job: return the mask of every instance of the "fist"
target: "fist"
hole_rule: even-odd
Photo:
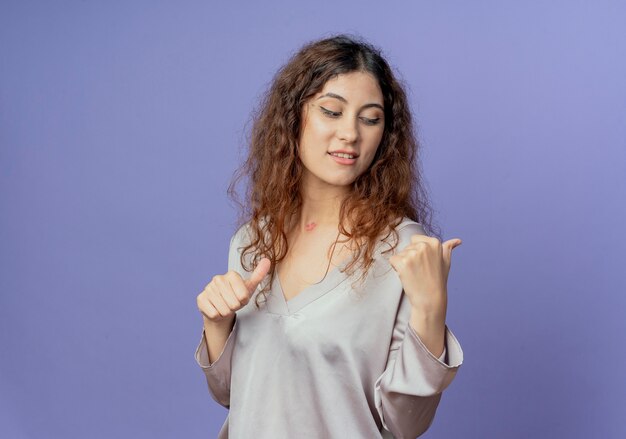
[[[461,244],[461,240],[457,238],[441,243],[437,238],[419,234],[415,234],[408,245],[389,259],[390,264],[398,274],[404,289],[413,307],[432,308],[445,312],[447,297],[447,283],[451,262],[451,253],[454,248]]]
[[[260,283],[265,277],[269,271],[272,262],[267,258],[262,258],[249,278],[245,279],[236,271],[230,269],[227,273],[220,275],[215,275],[202,291],[197,297],[197,305],[205,321],[216,322],[228,321],[235,317],[235,312],[247,304]]]

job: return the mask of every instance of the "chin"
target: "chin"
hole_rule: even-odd
[[[336,179],[334,180],[327,180],[327,183],[334,186],[350,186],[354,183],[355,179]]]

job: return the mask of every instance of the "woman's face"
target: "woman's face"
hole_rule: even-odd
[[[352,184],[358,176],[365,172],[371,163],[382,138],[385,124],[383,107],[384,103],[381,90],[375,78],[370,73],[352,72],[328,80],[321,91],[309,99],[303,107],[302,128],[299,143],[300,158],[305,168],[304,181],[308,183],[323,183],[336,186],[346,186]],[[354,158],[348,158],[335,156],[341,150]]]

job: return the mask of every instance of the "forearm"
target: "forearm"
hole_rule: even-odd
[[[229,319],[219,322],[212,322],[203,316],[204,325],[204,330],[209,358],[209,362],[212,364],[218,357],[223,350],[227,340],[233,328],[236,316],[236,315]]]
[[[444,350],[445,336],[445,313],[421,308],[411,308],[410,324],[429,351],[436,357],[440,357]]]

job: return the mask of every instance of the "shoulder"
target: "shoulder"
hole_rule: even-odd
[[[404,217],[400,223],[396,226],[396,230],[400,233],[407,234],[407,233],[416,234],[421,234],[425,235],[426,233],[424,229],[422,224],[416,221],[415,221],[408,217]]]
[[[425,231],[422,224],[411,219],[406,216],[401,223],[395,228],[398,234],[398,241],[400,245],[408,245],[412,236],[417,234],[422,235],[426,235]]]
[[[423,235],[427,235],[422,224],[407,217],[403,217],[397,225],[392,228],[396,231],[390,230],[388,238],[383,240],[390,248],[395,247],[393,253],[396,253],[405,247],[410,243],[412,236],[418,234]]]
[[[257,233],[263,233],[265,222],[266,224],[266,218],[264,215],[258,222],[258,227],[254,227],[253,219],[249,219],[243,225],[237,225],[235,230],[231,237],[229,246],[231,253],[241,253],[243,249],[249,246],[258,239]],[[253,258],[253,253],[247,253],[246,257],[247,261]]]
[[[231,237],[231,245],[234,244],[240,245],[246,240],[245,238],[249,237],[250,233],[250,223],[248,222],[239,226],[235,231]]]
[[[231,245],[234,244],[241,246],[248,245],[253,239],[254,229],[252,223],[253,220],[249,220],[243,224],[237,227],[237,228],[231,237]],[[262,228],[266,221],[266,217],[264,215],[259,221],[259,228]]]
[[[232,269],[238,272],[243,276],[247,271],[244,267],[249,267],[252,256],[250,253],[246,254],[242,263],[241,256],[244,248],[248,246],[253,241],[252,237],[253,229],[250,220],[242,225],[238,226],[230,238],[229,251],[229,269]]]

